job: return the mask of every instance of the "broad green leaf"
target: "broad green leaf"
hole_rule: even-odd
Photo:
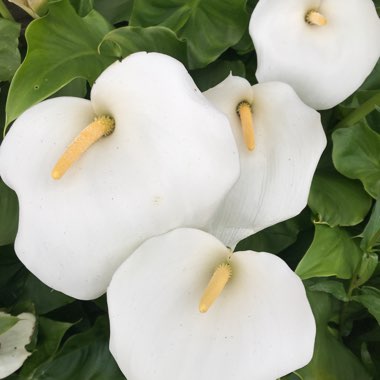
[[[349,178],[358,179],[362,182],[366,190],[373,198],[380,198],[380,135],[365,125],[356,125],[351,127],[338,129],[333,133],[332,137],[334,146],[333,149],[333,158],[334,164],[338,171]]]
[[[15,192],[5,185],[5,184],[0,177],[0,246],[6,245],[12,243],[15,239],[17,233],[18,225],[18,215],[19,211],[18,206],[18,200]]]
[[[38,320],[38,328],[37,345],[33,353],[24,364],[20,375],[20,379],[25,380],[31,380],[35,379],[34,374],[38,369],[39,366],[52,360],[57,352],[64,335],[73,324],[65,322],[54,321],[48,318],[40,317]]]
[[[19,318],[13,316],[8,314],[0,314],[0,335],[4,333],[16,324],[19,320]]]
[[[25,281],[28,275],[28,271],[26,269],[17,258],[11,246],[0,247],[0,308],[12,306],[18,299],[22,293]],[[25,312],[25,309],[21,310]]]
[[[366,79],[365,81],[360,88],[360,90],[379,90],[380,86],[380,61],[379,59],[375,67],[371,73]],[[378,6],[380,7],[380,2]]]
[[[42,315],[75,301],[76,300],[66,295],[47,286],[32,274],[30,274],[26,280],[24,285],[24,289],[23,294],[20,298],[21,301],[31,301],[34,305],[37,314]]]
[[[365,365],[368,371],[372,374],[374,379],[380,378],[380,343],[374,344],[369,343],[365,342],[362,342],[361,347],[361,356],[363,364]]]
[[[362,234],[363,238],[361,245],[362,249],[366,251],[370,251],[376,244],[380,243],[380,200],[377,200],[374,207],[369,221]]]
[[[301,376],[294,373],[290,374],[286,376],[280,378],[279,380],[303,380]]]
[[[74,8],[77,14],[82,17],[86,16],[93,8],[93,0],[70,0],[70,2]]]
[[[9,86],[9,82],[0,82],[0,144],[1,144],[3,137],[3,133],[5,125],[5,106],[8,93]]]
[[[56,92],[51,97],[69,96],[80,97],[85,97],[85,96],[87,92],[87,83],[85,79],[81,78],[77,78],[67,84]]]
[[[371,380],[371,378],[356,356],[348,349],[344,345],[341,341],[336,338],[334,333],[328,324],[331,320],[334,320],[339,312],[338,302],[326,293],[316,292],[308,292],[308,297],[311,304],[316,321],[317,327],[317,332],[313,360],[305,367],[296,371],[304,380]]]
[[[166,27],[159,26],[147,27],[148,28],[126,26],[112,31],[107,34],[102,41],[99,50],[101,54],[123,58],[135,52],[141,51],[154,52],[160,52],[171,56],[185,63],[186,63],[186,44],[178,39],[175,33]]]
[[[11,79],[14,73],[18,67],[20,63],[20,54],[18,48],[18,39],[21,25],[13,21],[2,18],[0,18],[0,81],[7,81]]]
[[[293,218],[265,229],[239,242],[235,250],[237,251],[252,250],[259,252],[263,251],[277,254],[295,242],[297,238],[300,228],[299,222],[297,218]]]
[[[133,5],[133,0],[106,0],[108,1],[100,0],[94,0],[94,8],[106,18],[109,22],[113,24],[118,23],[122,21],[128,21],[130,17],[132,11]]]
[[[342,279],[348,279],[352,277],[361,260],[362,255],[361,251],[346,231],[338,228],[333,228],[323,225],[316,225],[314,239],[310,247],[296,269],[296,273],[303,279],[307,279],[313,277],[320,277],[335,276]]]
[[[223,52],[240,41],[248,25],[249,17],[245,8],[246,4],[246,0],[225,1],[215,0],[199,1],[201,0],[166,0],[164,6],[161,0],[135,0],[130,22],[131,26],[141,26],[145,27],[159,25],[168,27],[172,30],[182,39],[186,40],[189,48],[188,53],[188,61],[190,69],[202,67],[213,61]]]
[[[232,47],[239,55],[249,54],[250,52],[253,56],[254,55],[253,53],[254,47],[252,39],[249,33],[249,29],[247,28],[240,41]]]
[[[65,380],[70,379],[91,380],[100,379],[125,380],[116,363],[110,353],[108,348],[109,340],[109,329],[108,322],[105,317],[99,317],[93,327],[87,331],[70,337],[65,343],[63,347],[52,360],[38,367],[33,376],[33,380]]]
[[[92,301],[99,309],[105,312],[108,312],[107,295],[105,294]]]
[[[358,287],[366,282],[370,279],[377,268],[378,264],[378,255],[375,253],[367,253],[367,252],[363,254],[363,255],[359,270],[356,274],[355,285],[357,287]]]
[[[217,60],[206,67],[201,69],[192,70],[190,73],[198,87],[201,91],[205,91],[215,86],[224,80],[227,76],[231,74],[237,76],[245,77],[245,67],[242,61],[237,60],[233,61],[223,60]]]
[[[373,287],[366,286],[359,289],[359,295],[352,296],[352,300],[360,303],[367,308],[369,312],[373,315],[380,325],[380,290]]]
[[[307,289],[311,291],[315,291],[322,292],[330,294],[340,301],[347,302],[349,301],[349,298],[342,282],[326,279],[312,279],[314,280],[309,280],[306,284]]]
[[[352,226],[361,222],[367,214],[372,204],[372,199],[364,190],[360,182],[353,181],[346,178],[335,172],[326,172],[324,171],[315,173],[312,184],[308,202],[309,206],[318,217],[318,222],[327,224],[331,227],[342,226]]]
[[[84,78],[92,83],[99,75],[114,59],[99,54],[97,48],[104,35],[110,31],[111,27],[103,17],[95,11],[91,11],[86,17],[82,18],[77,15],[68,0],[63,0],[49,5],[49,13],[43,18],[34,21],[27,27],[26,36],[28,44],[28,50],[25,60],[17,71],[12,81],[6,106],[7,118],[7,125],[29,107],[51,95],[76,78]]]
[[[309,248],[312,243],[314,237],[315,229],[314,224],[310,221],[299,227],[302,229],[300,230],[295,242],[277,254],[286,262],[290,268],[294,271],[301,260],[304,257],[305,253]]]

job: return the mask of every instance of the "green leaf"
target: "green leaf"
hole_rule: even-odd
[[[290,374],[286,376],[280,378],[279,380],[303,380],[302,377],[296,374],[292,373],[293,374]]]
[[[0,307],[9,307],[13,305],[13,303],[17,301],[23,290],[24,284],[28,274],[26,269],[17,258],[11,246],[0,247]]]
[[[18,213],[19,213],[17,196],[15,192],[5,185],[5,184],[0,177],[0,246],[6,245],[12,243],[15,239],[17,233],[18,225]]]
[[[346,231],[338,228],[333,228],[323,225],[316,225],[314,239],[310,247],[303,258],[298,265],[295,272],[303,279],[307,279],[313,277],[320,277],[335,276],[342,279],[351,279],[360,262],[362,255],[361,251]]]
[[[94,0],[94,8],[106,18],[109,22],[113,24],[118,23],[122,21],[128,21],[132,12],[133,4],[133,0],[106,0],[108,1],[100,0]]]
[[[32,22],[27,28],[26,37],[28,44],[28,50],[25,60],[17,71],[12,81],[6,106],[7,118],[7,125],[29,107],[51,95],[76,78],[84,78],[92,83],[99,75],[114,59],[99,54],[97,50],[98,45],[104,36],[111,28],[107,21],[95,11],[91,11],[86,17],[82,18],[77,15],[68,0],[63,0],[58,2],[50,4],[47,16]]]
[[[0,18],[0,81],[9,81],[20,64],[20,53],[18,49],[18,39],[21,25],[13,21],[2,18]]]
[[[330,294],[340,301],[347,302],[349,301],[349,298],[342,282],[326,279],[314,279],[309,281],[306,285],[308,290],[313,291],[324,292]]]
[[[234,61],[221,60],[217,60],[204,68],[191,71],[191,75],[198,87],[201,91],[205,91],[215,86],[221,82],[231,74],[237,76],[245,77],[245,68],[244,63],[238,60]]]
[[[297,238],[300,228],[299,222],[297,218],[293,218],[265,229],[239,242],[235,250],[236,251],[253,250],[259,252],[263,251],[277,254],[295,242]]]
[[[355,287],[358,287],[366,282],[370,279],[377,268],[378,262],[378,255],[375,253],[364,253],[362,259],[359,270],[358,271],[356,275],[355,283]]]
[[[70,0],[70,2],[74,8],[77,14],[82,17],[86,16],[93,8],[93,0]]]
[[[327,172],[317,172],[314,176],[309,197],[308,203],[313,212],[318,216],[318,222],[327,224],[331,227],[342,226],[353,226],[363,221],[371,206],[372,200],[364,190],[360,182],[353,181],[346,178],[335,172]]]
[[[5,106],[9,88],[9,82],[0,82],[0,145],[2,141],[5,124]]]
[[[69,379],[92,380],[99,379],[126,380],[122,374],[110,353],[108,348],[109,340],[109,326],[106,317],[99,317],[93,327],[87,331],[70,337],[56,356],[49,362],[39,366],[33,376],[33,380],[65,380]]]
[[[175,33],[166,27],[159,26],[147,27],[147,28],[126,26],[110,32],[104,37],[99,48],[101,54],[123,58],[135,52],[141,51],[154,52],[160,52],[171,56],[179,60],[184,63],[186,63],[186,44],[178,39]]]
[[[338,306],[338,302],[326,293],[316,292],[308,292],[308,296],[316,320],[317,332],[313,359],[305,368],[295,371],[305,380],[372,380],[356,356],[349,350],[336,338],[333,330],[329,326],[329,322],[334,320],[339,311]]]
[[[135,0],[130,22],[131,26],[141,26],[145,27],[155,25],[166,26],[172,30],[182,39],[186,40],[188,47],[188,58],[189,68],[193,69],[205,66],[216,59],[223,52],[240,41],[248,25],[249,17],[245,8],[246,4],[246,0],[225,1],[215,0],[209,0],[205,1],[197,0],[166,0],[164,7],[161,0]]]
[[[69,96],[80,97],[85,97],[85,96],[87,92],[87,81],[82,78],[77,78],[67,84],[56,92],[51,97]]]
[[[48,318],[40,317],[38,320],[38,328],[37,345],[33,353],[24,364],[20,375],[20,379],[25,380],[31,380],[35,379],[34,374],[43,363],[47,363],[53,359],[58,350],[64,335],[73,324],[65,322],[54,321]]]
[[[371,73],[366,79],[365,81],[360,88],[360,90],[378,90],[380,87],[380,61],[379,59],[375,67]],[[380,3],[378,6],[380,7]]]
[[[0,335],[4,333],[16,324],[19,320],[19,318],[13,316],[8,314],[0,314]]]
[[[373,198],[380,198],[380,135],[375,132],[367,126],[363,125],[355,125],[354,127],[342,128],[335,131],[332,136],[334,146],[333,149],[333,162],[338,171],[349,178],[358,179],[362,182],[366,190]]]
[[[352,296],[352,300],[360,303],[367,308],[369,312],[374,316],[380,325],[380,290],[376,288],[367,286],[359,288],[359,295]]]
[[[362,234],[363,235],[363,239],[361,244],[361,248],[366,251],[371,251],[374,246],[380,242],[380,201],[377,200],[374,207],[369,221]]]
[[[76,300],[70,297],[47,286],[32,274],[29,274],[24,286],[24,290],[23,294],[20,298],[21,301],[29,301],[33,303],[37,314],[42,315],[75,301]]]

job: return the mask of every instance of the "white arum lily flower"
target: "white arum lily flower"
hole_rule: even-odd
[[[47,0],[7,0],[12,3],[13,3],[21,8],[26,12],[32,17],[34,18],[38,18],[46,13],[47,9]]]
[[[281,81],[291,84],[303,101],[316,109],[328,109],[338,104],[354,92],[363,82],[373,69],[380,55],[380,22],[373,0],[260,0],[253,12],[249,27],[250,34],[254,43],[258,59],[258,65],[256,76],[259,82],[274,81]]]
[[[227,118],[210,104],[197,88],[181,63],[163,54],[141,52],[132,55],[121,62],[116,62],[103,72],[94,85],[91,94],[91,100],[66,97],[47,100],[27,110],[14,124],[0,148],[0,173],[5,183],[16,191],[20,205],[19,229],[15,244],[16,253],[29,270],[50,287],[80,299],[93,299],[104,293],[114,271],[139,244],[150,237],[181,226],[203,227],[240,174],[236,145]],[[96,142],[100,136],[110,134]]]
[[[0,335],[0,379],[5,378],[21,367],[24,362],[31,353],[26,350],[25,346],[30,343],[35,326],[36,319],[34,315],[30,313],[22,313],[17,316],[19,320],[11,327]],[[12,317],[8,314],[0,311],[0,322],[2,318],[7,318]]]
[[[315,322],[301,281],[280,258],[271,254],[249,251],[233,253],[214,237],[202,231],[191,229],[179,229],[145,242],[124,262],[114,275],[107,293],[111,328],[110,350],[128,380],[166,379],[195,380],[274,380],[307,364],[312,357],[315,337]]]
[[[209,232],[221,240],[225,245],[234,248],[241,239],[277,223],[297,215],[306,205],[313,175],[322,152],[326,144],[326,138],[320,120],[320,115],[314,110],[302,103],[292,88],[284,83],[272,82],[251,86],[244,78],[230,76],[221,83],[203,94],[215,105],[228,116],[240,153],[241,174],[239,179],[218,210],[208,228]]]

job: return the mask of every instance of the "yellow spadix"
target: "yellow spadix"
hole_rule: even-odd
[[[210,307],[220,295],[232,275],[232,268],[230,263],[225,262],[219,265],[218,265],[213,274],[202,296],[199,306],[199,312],[203,313],[207,312]]]
[[[80,133],[67,148],[55,165],[51,174],[54,179],[60,179],[73,164],[76,161],[82,156],[87,149],[102,137],[110,135],[115,130],[115,122],[113,118],[109,116],[102,116],[95,118],[95,120],[84,129]]]
[[[236,110],[240,118],[243,132],[243,138],[246,146],[251,152],[255,147],[255,143],[254,130],[252,116],[252,109],[251,104],[246,101],[242,101],[237,106]]]

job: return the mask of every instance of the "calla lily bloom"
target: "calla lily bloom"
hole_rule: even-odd
[[[12,3],[13,3],[21,8],[26,12],[32,17],[34,18],[38,18],[42,16],[46,13],[48,5],[48,1],[46,0],[7,0]]]
[[[10,328],[0,335],[0,379],[5,378],[21,367],[24,362],[31,353],[25,349],[25,346],[30,343],[35,326],[36,319],[34,315],[30,313],[22,313],[17,316],[18,320],[15,325]],[[10,315],[0,311],[0,319],[6,317],[10,317]]]
[[[31,108],[18,118],[4,140],[0,150],[0,173],[3,179],[18,195],[20,206],[19,229],[15,244],[16,253],[29,270],[50,287],[80,299],[93,299],[104,293],[115,270],[135,248],[148,238],[181,226],[204,226],[239,175],[239,163],[237,149],[227,118],[210,104],[197,88],[181,63],[164,54],[140,52],[132,55],[121,62],[116,62],[100,75],[92,89],[90,100],[66,97],[48,100]]]
[[[277,82],[265,83],[252,86],[244,78],[230,76],[221,83],[204,94],[214,105],[228,116],[240,153],[241,176],[218,210],[207,230],[232,249],[242,239],[274,224],[295,216],[306,206],[312,178],[318,162],[326,143],[326,138],[321,123],[319,114],[301,101],[291,87],[286,84]]]
[[[207,380],[211,379],[226,380],[274,380],[307,364],[312,358],[316,330],[314,318],[301,281],[279,257],[268,253],[248,251],[233,253],[214,237],[202,231],[191,229],[179,229],[146,241],[123,263],[114,275],[107,293],[111,329],[110,350],[128,380],[156,379]]]
[[[316,109],[328,109],[338,104],[354,92],[363,82],[373,69],[380,56],[380,21],[372,0],[260,0],[253,12],[249,27],[250,34],[254,43],[258,59],[258,65],[256,76],[259,82],[274,81],[282,81],[288,83],[293,87],[304,102]]]

